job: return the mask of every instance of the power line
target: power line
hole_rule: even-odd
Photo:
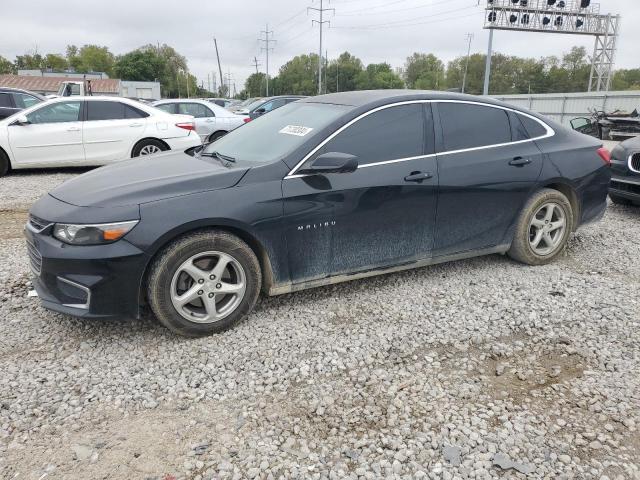
[[[323,16],[325,11],[332,11],[335,15],[335,9],[331,8],[323,8],[323,0],[320,0],[320,8],[308,7],[308,10],[313,10],[319,13],[319,20],[313,20],[311,24],[316,23],[319,25],[319,48],[318,71],[318,95],[322,94],[322,73],[323,51],[323,27],[325,23],[330,24],[330,22],[323,20]]]
[[[462,84],[461,93],[465,93],[466,83],[468,71],[469,62],[471,51],[471,46],[474,35],[473,33],[468,33],[466,36],[468,40],[468,47],[465,65],[465,67]]]
[[[372,9],[377,8],[386,7],[394,3],[382,5],[375,7],[369,7],[361,9],[356,10],[352,10],[342,13],[335,15],[339,17],[348,16],[376,15],[381,14],[394,13],[407,11],[414,10],[431,7],[442,4],[449,4],[460,0],[440,0],[426,5],[422,5],[404,8],[395,9],[378,11],[371,11]]]
[[[464,18],[481,13],[484,15],[484,11],[477,11],[467,15],[459,15],[454,17],[446,18],[423,22],[411,23],[404,23],[407,22],[411,22],[414,20],[432,18],[436,16],[449,14],[478,7],[475,5],[447,11],[444,11],[425,16],[412,19],[407,19],[400,21],[390,22],[378,24],[374,24],[354,26],[342,26],[330,27],[333,29],[351,29],[355,30],[362,29],[393,28],[397,28],[409,26],[423,25],[432,23],[436,23],[440,21],[453,20],[461,18]]]

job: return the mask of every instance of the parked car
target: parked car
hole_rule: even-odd
[[[243,115],[248,115],[251,120],[255,119],[263,115],[279,108],[292,102],[294,102],[307,97],[301,96],[277,96],[275,97],[271,97],[259,100],[251,104],[244,110],[239,111],[236,113]]]
[[[612,167],[612,179],[609,190],[609,196],[614,203],[619,204],[640,206],[640,136],[623,142],[616,146],[612,151],[611,157]]]
[[[119,97],[63,97],[38,104],[0,122],[0,177],[11,169],[103,165],[129,158],[152,154],[167,150],[184,150],[201,144],[201,139],[195,132],[194,118],[190,116],[171,115],[153,107]]]
[[[201,100],[179,99],[174,100],[162,100],[154,103],[153,105],[169,113],[187,114],[195,117],[196,130],[203,142],[212,142],[245,123],[246,117],[234,114],[222,107],[216,104]]]
[[[212,103],[221,107],[226,108],[230,106],[232,104],[233,100],[229,99],[219,98],[205,98],[201,100],[203,100]]]
[[[632,113],[617,111],[608,113],[603,111],[595,110],[592,113],[590,118],[584,117],[578,117],[571,120],[571,125],[573,129],[581,133],[601,139],[617,140],[622,139],[626,139],[640,136],[640,114],[636,108]]]
[[[36,93],[20,89],[0,87],[0,119],[4,119],[24,109],[45,101],[48,99]]]
[[[501,253],[529,265],[545,265],[560,256],[572,231],[604,215],[610,175],[609,155],[600,142],[527,111],[486,98],[441,92],[399,91],[340,92],[291,103],[226,135],[192,157],[179,152],[106,167],[69,180],[38,201],[31,210],[26,233],[35,288],[45,307],[71,315],[99,318],[139,314],[146,303],[161,323],[181,335],[198,336],[219,332],[247,316],[261,291],[274,295],[478,255]]]
[[[248,106],[263,99],[263,97],[251,97],[235,105],[228,107],[228,109],[234,113],[238,113],[242,111],[244,111],[246,115],[247,113],[248,115],[248,110],[246,110]]]

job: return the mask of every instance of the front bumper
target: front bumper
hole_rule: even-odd
[[[610,193],[630,200],[636,202],[640,202],[640,176],[638,180],[634,180],[613,176],[609,188]]]
[[[203,141],[199,135],[196,132],[192,131],[187,136],[174,138],[163,139],[169,146],[172,151],[184,151],[188,149],[193,147],[202,145]]]
[[[139,291],[141,279],[148,258],[143,252],[123,239],[111,244],[95,246],[74,246],[63,243],[51,236],[52,224],[39,231],[30,224],[26,224],[25,234],[33,278],[34,287],[44,307],[59,312],[73,316],[91,318],[137,317],[139,313]]]

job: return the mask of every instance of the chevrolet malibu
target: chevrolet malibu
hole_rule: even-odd
[[[40,199],[31,209],[26,234],[35,287],[44,307],[75,316],[99,318],[139,315],[148,306],[163,325],[185,336],[200,336],[222,331],[249,315],[261,291],[274,295],[473,256],[500,253],[529,265],[545,265],[560,256],[572,231],[603,216],[610,178],[609,155],[598,140],[579,134],[530,112],[484,98],[447,93],[404,91],[371,91],[324,95],[295,102],[245,125],[191,155],[171,152],[105,167],[70,180]]]

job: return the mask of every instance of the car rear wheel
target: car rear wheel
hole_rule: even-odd
[[[629,199],[613,194],[609,194],[610,199],[611,199],[614,204],[623,205],[629,205],[632,203]]]
[[[259,262],[250,247],[238,237],[222,231],[204,231],[185,236],[175,241],[162,251],[152,265],[148,279],[147,292],[150,305],[159,322],[177,334],[192,337],[200,337],[223,331],[246,317],[257,301],[261,284],[261,272]]]
[[[519,217],[513,241],[508,254],[511,258],[529,265],[542,265],[550,263],[561,254],[565,247],[572,229],[574,219],[571,204],[565,195],[558,191],[550,189],[543,189],[532,196],[526,204]]]
[[[208,141],[210,143],[214,142],[220,138],[221,138],[227,134],[229,132],[221,131],[217,131],[219,132],[215,132],[209,136]]]
[[[151,139],[140,141],[135,147],[132,152],[132,157],[146,156],[162,152],[167,150],[166,145],[161,142],[157,140]]]

